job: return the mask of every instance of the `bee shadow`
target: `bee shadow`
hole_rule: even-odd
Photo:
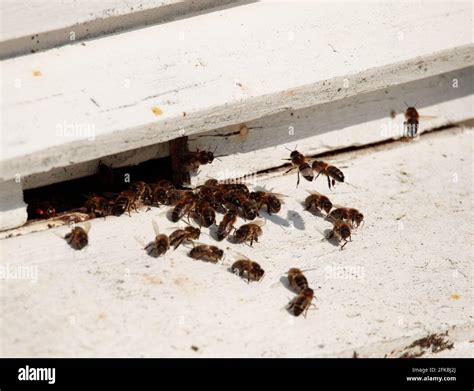
[[[314,216],[319,217],[326,220],[327,219],[327,215],[322,213],[323,212],[313,207],[308,209],[303,201],[299,204],[303,207],[304,211],[309,213],[313,215]]]
[[[266,220],[268,220],[277,225],[284,227],[290,227],[290,223],[287,220],[276,214],[269,214],[265,211],[260,211],[260,217],[262,217]]]
[[[288,290],[294,294],[295,294],[294,290],[292,288],[289,283],[288,278],[287,276],[281,276],[279,280],[282,285]]]
[[[323,232],[325,241],[331,244],[336,247],[337,247],[340,245],[340,241],[338,237],[335,235],[332,236],[332,238],[328,239],[328,237],[332,231],[332,229],[325,229]]]
[[[217,235],[218,229],[218,225],[214,224],[209,227],[209,236],[213,239],[219,242],[222,241],[218,239]]]
[[[296,211],[290,209],[287,213],[287,218],[289,222],[291,222],[294,228],[300,230],[305,230],[305,224],[304,220],[300,214]]]

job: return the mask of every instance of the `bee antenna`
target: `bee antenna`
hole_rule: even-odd
[[[408,109],[410,107],[405,101],[404,103]]]
[[[284,148],[288,150],[288,151],[293,152],[292,150],[287,147]],[[289,159],[285,159],[283,160],[287,160]]]

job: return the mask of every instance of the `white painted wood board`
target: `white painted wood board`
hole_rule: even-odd
[[[232,1],[226,0],[153,0],[142,1],[136,0],[35,0],[5,0],[0,3],[1,20],[2,24],[0,31],[0,59],[31,53],[61,45],[71,44],[99,36],[125,30],[168,21],[174,18],[182,17],[214,7],[226,5]]]
[[[0,176],[4,181],[17,175],[27,176],[170,140],[184,134],[190,135],[252,120],[290,108],[299,109],[462,68],[473,63],[470,3],[435,3],[427,7],[423,4],[393,3],[382,4],[364,3],[342,4],[302,2],[294,4],[269,2],[250,4],[90,41],[86,45],[68,46],[2,62],[2,155],[0,165]],[[161,115],[154,114],[152,107],[159,107]]]
[[[355,350],[363,357],[382,357],[432,332],[449,330],[456,349],[441,354],[472,357],[474,332],[472,325],[473,292],[472,275],[473,250],[472,197],[473,129],[451,129],[422,136],[418,142],[397,143],[335,156],[329,162],[341,167],[357,188],[340,185],[329,195],[334,202],[359,208],[366,215],[366,222],[343,251],[323,240],[321,232],[331,227],[327,222],[304,211],[300,203],[311,188],[329,194],[324,178],[312,184],[304,182],[295,190],[296,173],[271,178],[259,177],[257,184],[290,195],[281,213],[268,220],[261,241],[252,248],[223,242],[220,246],[249,255],[267,271],[262,283],[247,284],[221,266],[192,261],[181,248],[158,260],[147,257],[132,236],[153,237],[151,219],[156,218],[165,233],[177,224],[166,221],[164,208],[117,218],[98,219],[91,221],[90,246],[82,252],[74,252],[50,230],[0,241],[2,271],[8,265],[11,271],[24,267],[36,281],[8,279],[0,281],[2,323],[0,354],[4,357],[124,357],[350,357]],[[283,272],[292,266],[316,268],[306,274],[315,291],[318,309],[309,311],[307,318],[294,318],[281,309],[293,295],[280,281]],[[215,243],[205,235],[201,241]],[[54,230],[64,234],[66,228]]]

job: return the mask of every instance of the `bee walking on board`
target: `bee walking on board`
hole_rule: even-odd
[[[119,193],[114,202],[113,203],[113,211],[114,215],[119,216],[124,213],[128,213],[129,216],[131,216],[131,210],[138,212],[136,203],[137,201],[136,193],[131,190],[127,190]]]
[[[230,208],[224,215],[222,220],[219,224],[217,230],[217,239],[220,241],[227,237],[234,228],[234,224],[236,223],[237,217],[237,213],[236,209]]]
[[[230,269],[233,273],[239,276],[247,279],[247,283],[250,283],[250,281],[259,281],[263,278],[264,274],[264,270],[262,268],[258,263],[251,260],[245,256],[239,254],[241,259],[239,259],[233,263]]]
[[[112,210],[111,203],[106,198],[94,194],[89,197],[85,202],[84,207],[91,218],[101,217],[105,217],[111,214]]]
[[[200,165],[211,164],[214,160],[216,158],[214,154],[217,148],[213,151],[200,151],[198,150],[194,152],[190,152],[185,155],[181,160],[182,165],[187,172],[193,172],[197,171]]]
[[[299,294],[309,287],[307,279],[301,270],[297,268],[291,268],[288,272],[287,271],[288,279],[289,284],[294,291]]]
[[[305,288],[299,292],[297,296],[289,303],[288,309],[293,311],[294,316],[298,316],[303,313],[303,316],[306,317],[307,311],[311,305],[316,306],[312,302],[314,295],[314,291],[310,288]]]
[[[280,212],[282,203],[284,203],[283,198],[286,195],[265,191],[256,191],[251,193],[250,194],[250,198],[255,200],[258,206],[258,210],[265,205],[268,214],[276,213]]]
[[[221,260],[224,254],[224,251],[215,246],[199,243],[195,246],[193,242],[193,247],[188,255],[193,259],[200,260],[207,262],[216,263]]]
[[[359,227],[361,223],[363,223],[364,219],[364,215],[357,210],[358,209],[343,207],[335,204],[336,209],[334,209],[329,213],[328,218],[333,221],[338,220],[342,220],[350,223],[352,228]]]
[[[328,240],[334,237],[337,237],[340,241],[344,241],[343,245],[341,247],[341,251],[349,241],[352,241],[351,236],[351,228],[349,224],[342,220],[336,220],[332,219],[333,223],[333,228],[329,233],[327,237]]]
[[[295,150],[291,151],[289,159],[283,159],[286,160],[290,160],[293,166],[285,172],[285,174],[291,171],[296,168],[297,170],[297,188],[300,182],[300,174],[308,181],[312,182],[314,178],[313,171],[305,156],[298,151],[297,151],[295,146]]]
[[[245,224],[239,227],[236,231],[234,235],[234,241],[237,243],[241,243],[250,242],[250,246],[252,246],[254,242],[258,242],[258,238],[263,234],[262,226],[266,223],[264,222],[258,221],[254,223]]]
[[[315,210],[319,212],[323,210],[328,214],[331,210],[333,206],[332,202],[330,200],[327,196],[321,194],[321,193],[314,191],[308,191],[309,195],[305,200],[305,210]]]
[[[334,166],[328,164],[322,161],[315,160],[312,164],[312,168],[317,174],[315,180],[322,174],[327,177],[328,186],[331,191],[331,184],[333,188],[336,182],[344,182],[344,175],[341,170]]]
[[[418,112],[415,107],[411,107],[407,105],[407,109],[405,112],[405,120],[404,124],[405,136],[411,138],[413,138],[417,136],[419,127],[419,119],[420,117]]]
[[[178,229],[171,233],[169,237],[170,245],[174,247],[175,251],[184,241],[190,241],[199,239],[201,233],[200,229],[190,226],[188,226],[183,229]]]
[[[172,211],[171,217],[171,221],[176,222],[180,220],[184,215],[189,215],[192,211],[196,203],[197,196],[191,191],[184,191],[176,203]]]
[[[431,116],[420,115],[416,108],[416,104],[412,106],[408,105],[405,101],[406,108],[407,107],[404,113],[405,120],[403,123],[403,133],[401,139],[404,140],[416,138],[419,134],[419,126],[420,120],[427,120],[432,119],[437,117]],[[393,109],[390,117],[395,118],[397,114]]]
[[[84,247],[88,245],[88,233],[90,229],[90,223],[86,222],[83,227],[77,226],[73,227],[70,233],[66,234],[64,238],[71,247],[76,250],[80,250],[84,248]]]
[[[152,191],[150,186],[146,183],[142,181],[137,181],[130,184],[130,190],[134,192],[135,194],[136,201],[145,205],[151,205],[152,203]]]
[[[155,240],[145,245],[139,238],[135,238],[143,247],[147,253],[149,255],[156,258],[161,256],[165,254],[169,250],[170,246],[170,241],[169,237],[165,234],[161,234],[157,222],[153,219],[152,223],[155,234]]]

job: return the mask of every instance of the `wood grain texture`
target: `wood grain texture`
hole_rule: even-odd
[[[342,169],[358,188],[340,185],[330,195],[323,179],[295,188],[295,173],[272,178],[258,177],[256,184],[290,195],[280,213],[268,218],[261,241],[251,248],[226,242],[219,244],[226,252],[225,264],[212,265],[189,259],[184,248],[169,252],[162,260],[148,257],[134,238],[153,239],[152,218],[158,221],[163,232],[168,233],[178,224],[169,222],[164,208],[117,218],[97,219],[91,222],[90,245],[82,252],[71,250],[63,240],[50,231],[2,240],[0,262],[4,279],[0,280],[2,319],[0,353],[1,357],[189,357],[350,357],[355,349],[363,357],[381,357],[431,332],[449,330],[456,347],[450,354],[472,356],[472,290],[472,226],[468,218],[473,187],[472,168],[473,130],[451,130],[423,135],[418,142],[396,143],[365,151],[334,156],[330,161]],[[366,216],[365,226],[357,231],[344,251],[323,239],[323,235],[332,225],[302,209],[307,189],[314,189],[329,195],[334,202],[359,208]],[[315,268],[305,274],[315,291],[317,309],[310,310],[306,319],[293,317],[282,309],[294,295],[282,282],[284,272],[294,266]],[[237,252],[245,254],[261,264],[267,273],[262,282],[248,284],[227,270]],[[14,279],[12,273],[21,271],[25,279]],[[53,231],[63,235],[68,230],[64,227]],[[202,242],[216,243],[204,235]]]
[[[400,4],[357,4],[301,3],[289,5],[285,3],[256,3],[87,42],[86,46],[69,46],[2,62],[2,112],[2,155],[0,165],[0,178],[6,180],[19,173],[23,176],[40,173],[163,142],[183,135],[183,130],[187,136],[253,120],[292,108],[296,110],[462,68],[473,63],[470,28],[471,16],[469,3],[436,3],[431,6]],[[261,13],[266,15],[266,24],[261,23]],[[156,115],[156,106],[162,114]]]

